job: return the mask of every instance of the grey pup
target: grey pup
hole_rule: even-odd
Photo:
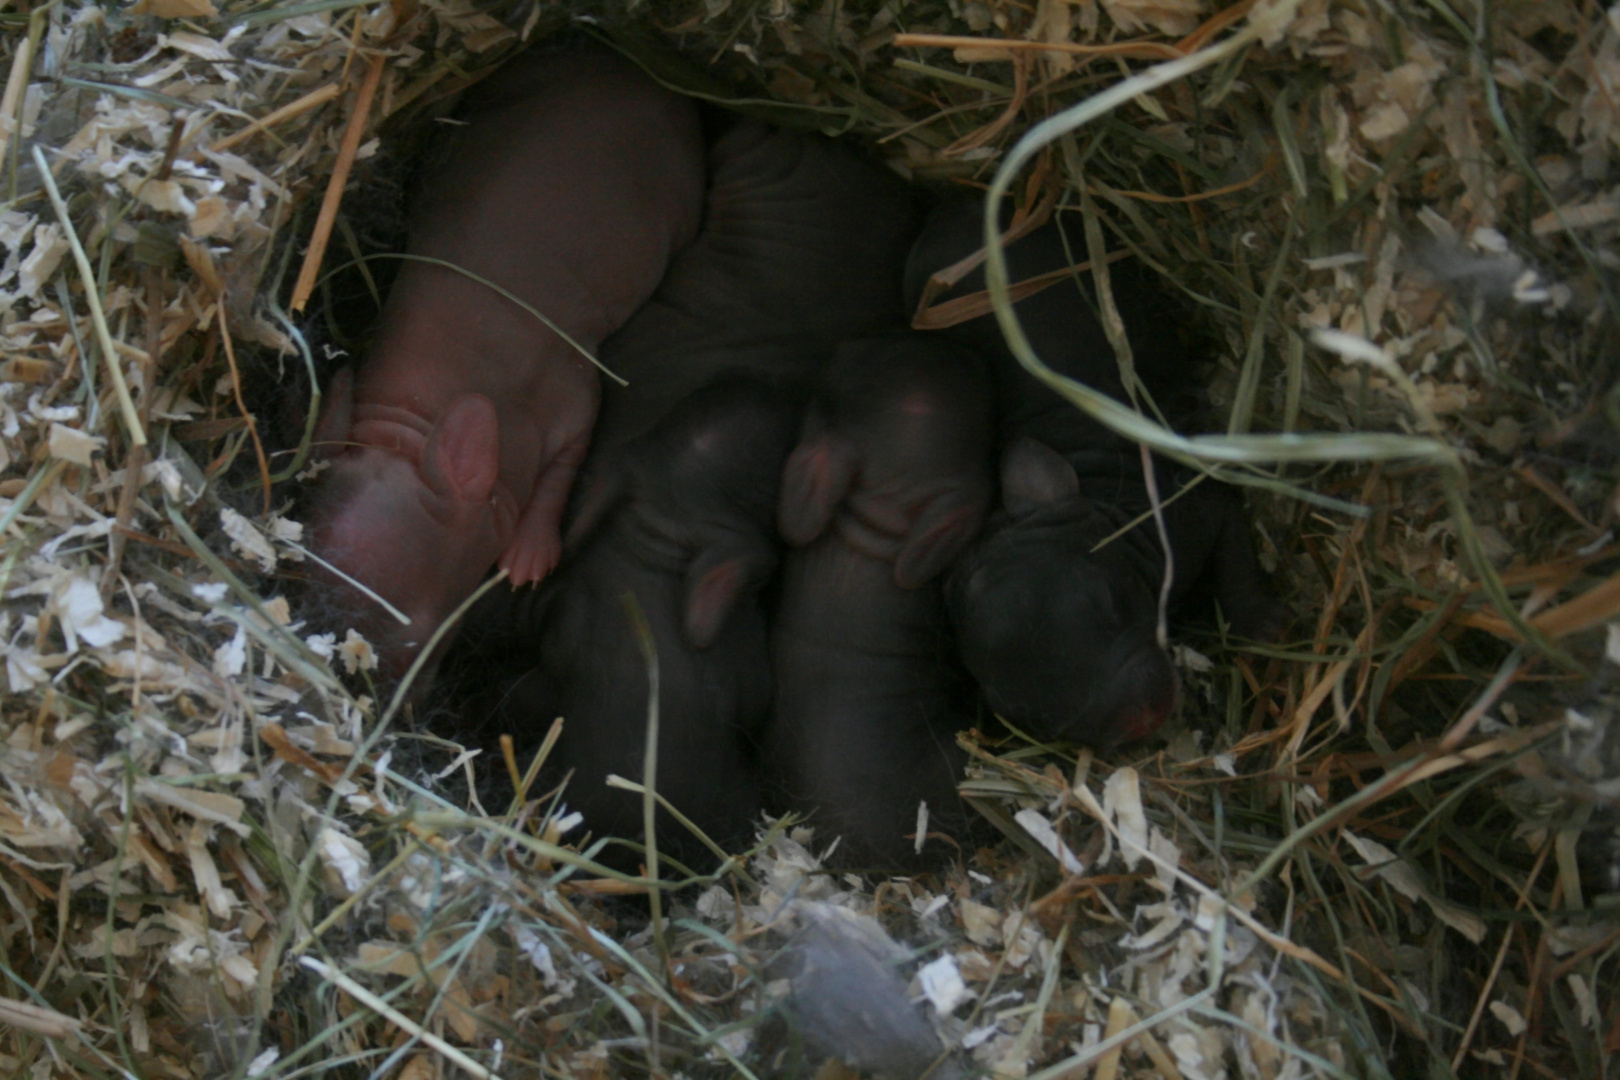
[[[1158,606],[1166,568],[1164,550],[1151,516],[1115,536],[1152,508],[1139,451],[1066,401],[1024,369],[1012,354],[992,314],[933,333],[974,346],[990,359],[996,387],[1002,506],[951,572],[945,591],[963,659],[995,712],[1039,738],[1062,738],[1104,747],[1149,735],[1169,717],[1177,701],[1177,679],[1169,658],[1157,642]],[[1170,601],[1173,607],[1200,591],[1212,591],[1237,635],[1275,638],[1287,616],[1266,589],[1240,499],[1227,485],[1203,481],[1163,508],[1174,568]],[[1122,399],[1125,395],[1117,361],[1089,299],[1065,279],[1019,302],[1015,308],[1036,354],[1055,371]],[[1116,289],[1136,354],[1137,376],[1157,391],[1184,379],[1185,357],[1165,295],[1143,276]],[[945,203],[932,214],[913,250],[906,274],[907,303],[914,308],[930,276],[982,247],[982,202],[964,200]],[[1022,281],[1072,265],[1059,226],[1049,223],[1012,244],[1006,254],[1012,282]],[[1156,460],[1154,467],[1160,497],[1168,501],[1188,478]],[[959,284],[960,292],[984,288],[982,271]]]
[[[821,837],[843,836],[839,862],[896,865],[918,861],[912,840],[920,800],[929,804],[931,827],[956,828],[966,820],[954,787],[963,761],[952,736],[973,720],[973,692],[954,656],[939,576],[979,530],[993,495],[989,380],[978,355],[946,339],[906,333],[847,343],[835,354],[817,383],[799,441],[784,470],[779,516],[780,532],[795,548],[787,555],[771,635],[777,702],[764,740],[769,783],[785,807],[810,812]]]
[[[580,548],[522,607],[523,624],[510,629],[525,639],[533,667],[500,685],[470,710],[506,729],[543,730],[556,716],[564,717],[564,731],[548,762],[548,781],[573,772],[565,798],[597,835],[640,837],[643,824],[641,796],[605,786],[610,773],[640,782],[643,776],[650,689],[643,640],[627,608],[627,597],[641,613],[656,651],[660,683],[656,789],[714,840],[731,846],[748,841],[760,790],[748,745],[772,703],[765,619],[758,593],[780,562],[774,515],[782,462],[791,448],[797,412],[789,397],[744,378],[725,378],[688,396],[648,432],[620,447],[611,485],[599,486],[571,525],[570,540]],[[660,814],[660,846],[691,858],[701,851],[689,832]]]

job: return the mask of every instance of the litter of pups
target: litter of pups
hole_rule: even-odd
[[[1077,412],[1016,365],[989,315],[937,332],[903,329],[928,277],[978,248],[979,204],[945,201],[923,222],[912,193],[884,170],[837,144],[740,119],[710,117],[706,150],[698,109],[607,52],[564,47],[520,59],[466,104],[453,152],[426,178],[411,210],[409,251],[474,272],[499,289],[434,263],[408,262],[393,290],[370,355],[339,378],[320,426],[334,463],[312,496],[313,547],[332,569],[322,587],[348,594],[350,578],[410,616],[406,627],[370,602],[345,600],[352,623],[374,637],[389,677],[403,674],[437,627],[498,563],[522,590],[496,588],[471,613],[457,650],[487,673],[467,710],[479,723],[536,740],[559,715],[566,726],[549,764],[596,832],[639,833],[641,797],[605,787],[609,773],[641,777],[650,696],[656,686],[658,791],[719,844],[741,843],[759,810],[808,812],[849,861],[895,866],[918,861],[927,829],[960,836],[970,821],[954,793],[962,762],[953,735],[980,721],[980,704],[1038,734],[1106,746],[1152,733],[1174,709],[1176,680],[1158,634],[1169,539],[1172,605],[1207,584],[1238,634],[1274,633],[1281,611],[1266,595],[1238,501],[1227,488],[1191,480],[1156,464],[1157,507],[1135,448]],[[1061,372],[1123,397],[1116,357],[1084,296],[1061,279],[1018,305],[1037,351]],[[1046,224],[1009,249],[1015,281],[1069,266],[1058,226]],[[1176,380],[1173,347],[1137,356],[1142,385]],[[681,843],[687,829],[662,817],[659,842]],[[602,385],[583,350],[628,385]]]

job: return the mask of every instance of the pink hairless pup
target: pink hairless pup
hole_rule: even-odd
[[[445,266],[407,260],[390,294],[374,347],[357,369],[340,372],[330,389],[317,434],[333,456],[310,509],[315,554],[410,617],[408,627],[322,569],[347,617],[379,648],[384,676],[400,675],[434,631],[496,563],[519,585],[543,580],[560,556],[559,521],[591,434],[600,395],[597,372],[577,348],[500,292]],[[539,311],[583,348],[591,351],[653,293],[671,257],[697,233],[704,197],[704,149],[696,108],[611,53],[567,47],[523,57],[474,90],[454,138],[412,199],[408,252],[453,264],[499,286]]]

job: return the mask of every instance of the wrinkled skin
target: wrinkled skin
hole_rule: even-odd
[[[805,386],[840,341],[900,326],[899,279],[921,220],[909,190],[892,173],[831,141],[775,129],[751,119],[732,119],[710,147],[707,168],[710,180],[702,228],[695,240],[675,260],[652,299],[602,348],[602,361],[629,385],[605,384],[593,455],[585,473],[593,477],[609,464],[611,448],[646,431],[675,402],[730,370],[789,389]]]
[[[936,333],[969,343],[992,359],[1000,422],[1002,507],[948,577],[946,593],[962,656],[995,712],[1040,738],[1062,738],[1104,747],[1152,734],[1173,712],[1178,695],[1174,669],[1155,637],[1166,558],[1152,517],[1096,551],[1097,545],[1151,508],[1139,451],[1063,400],[1017,364],[992,316],[987,315]],[[1173,559],[1172,607],[1198,591],[1211,589],[1234,633],[1255,637],[1275,637],[1284,615],[1264,587],[1240,501],[1230,488],[1205,480],[1164,508]],[[1015,307],[1036,354],[1056,371],[1124,400],[1125,395],[1116,357],[1087,297],[1067,281],[1020,301]],[[1163,299],[1145,280],[1124,280],[1116,267],[1115,287],[1141,379],[1159,398],[1184,375]],[[982,246],[981,203],[948,203],[935,212],[913,250],[905,284],[913,310],[928,276]],[[1014,283],[1070,264],[1061,233],[1050,222],[1008,250],[1010,278]],[[1191,478],[1158,461],[1154,469],[1161,500],[1169,500]],[[957,294],[985,288],[980,271],[958,285]],[[1084,244],[1076,227],[1070,243]]]
[[[629,594],[646,620],[656,647],[660,679],[657,790],[714,839],[730,846],[744,843],[758,803],[758,781],[744,744],[766,715],[771,701],[764,615],[758,593],[780,561],[773,519],[782,465],[795,434],[797,411],[782,394],[755,381],[727,377],[687,397],[648,432],[618,448],[612,486],[583,508],[570,527],[570,545],[579,547],[550,580],[506,616],[507,644],[539,663],[475,704],[472,711],[505,728],[540,733],[559,715],[566,724],[550,760],[553,771],[574,770],[565,798],[597,835],[640,836],[642,829],[642,798],[603,784],[610,772],[639,782],[643,776],[649,689],[647,663],[624,598]],[[689,833],[661,814],[660,843],[690,857],[699,852]]]
[[[469,617],[469,639],[485,660],[525,674],[500,713],[502,726],[520,725],[536,738],[559,713],[567,718],[563,759],[580,768],[570,799],[588,801],[587,820],[598,832],[641,835],[640,804],[621,792],[596,793],[607,770],[639,778],[647,702],[644,659],[628,632],[620,597],[633,590],[655,632],[661,664],[661,790],[701,823],[739,842],[757,805],[757,783],[742,753],[742,738],[756,734],[770,706],[770,670],[757,588],[776,566],[773,492],[798,425],[796,408],[769,424],[733,417],[702,437],[718,439],[737,459],[698,457],[691,412],[733,377],[746,377],[759,393],[794,402],[840,338],[900,323],[899,276],[919,221],[909,193],[890,173],[825,140],[791,134],[745,120],[732,122],[709,149],[710,188],[701,234],[675,260],[654,296],[601,350],[603,362],[629,385],[605,384],[602,408],[567,533],[565,561],[553,587],[492,594]],[[660,492],[647,479],[662,453],[695,463]],[[700,603],[689,574],[708,574],[736,595],[728,604]],[[753,495],[764,475],[772,492],[762,527]],[[708,507],[709,516],[683,524],[677,513],[687,505]],[[719,553],[739,547],[749,537],[748,558],[722,559]]]
[[[315,552],[410,616],[406,628],[328,576],[352,622],[379,646],[386,675],[398,675],[440,623],[498,561],[518,584],[544,579],[560,557],[559,521],[596,417],[599,393],[596,371],[572,346],[511,300],[453,270],[413,261],[404,263],[386,305],[376,343],[357,371],[340,373],[330,388],[317,434],[333,457],[308,512]],[[559,49],[520,59],[474,90],[452,143],[412,200],[409,253],[448,261],[493,282],[535,307],[588,350],[596,346],[652,294],[673,255],[695,235],[701,213],[704,176],[700,123],[692,103],[663,89],[626,61],[598,49]]]
[[[992,500],[992,419],[988,380],[978,356],[944,339],[907,334],[855,341],[840,348],[820,379],[799,440],[785,467],[778,519],[782,534],[796,548],[787,555],[771,638],[777,701],[764,743],[770,785],[788,808],[811,812],[820,838],[844,837],[837,857],[847,864],[903,865],[915,862],[914,834],[919,799],[928,801],[931,831],[952,832],[964,819],[955,787],[963,760],[952,736],[973,720],[972,688],[955,662],[939,577],[975,534]]]

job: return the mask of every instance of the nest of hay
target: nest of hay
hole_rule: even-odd
[[[6,661],[0,719],[0,1073],[33,1077],[757,1075],[816,1066],[818,1032],[854,1069],[1033,1076],[1611,1075],[1620,1045],[1620,734],[1612,675],[1620,659],[1616,364],[1620,23],[1572,0],[1361,3],[1323,0],[951,0],[585,3],[143,1],[118,9],[64,2],[0,10],[8,78],[0,105],[0,651]],[[311,633],[282,591],[301,554],[285,494],[302,468],[323,357],[310,347],[321,274],[370,251],[347,181],[510,53],[571,23],[605,37],[682,90],[868,143],[914,181],[1054,198],[1091,260],[1124,250],[1188,296],[1210,341],[1216,436],[1174,432],[1072,384],[1056,388],[1132,437],[1249,486],[1265,558],[1298,616],[1294,642],[1261,650],[1190,636],[1177,645],[1190,704],[1167,737],[1103,761],[1082,750],[967,737],[976,761],[963,787],[1008,838],[929,876],[828,875],[809,831],[780,822],[709,878],[683,889],[607,871],[509,760],[518,799],[489,808],[441,783],[476,767],[459,747],[408,726],[366,687],[367,643]],[[858,1004],[873,1041],[853,1037],[837,1002]]]

